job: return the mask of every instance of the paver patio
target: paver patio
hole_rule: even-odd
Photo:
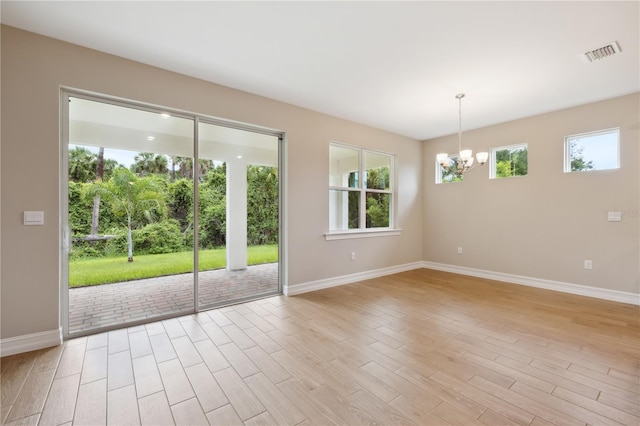
[[[189,273],[117,283],[69,289],[69,333],[77,333],[100,327],[111,326],[153,318],[163,315],[193,312],[193,274]],[[276,293],[278,286],[278,262],[260,265],[249,266],[245,271],[228,271],[224,269],[199,272],[199,306],[208,306],[242,298]]]

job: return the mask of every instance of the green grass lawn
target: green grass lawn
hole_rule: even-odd
[[[126,256],[105,258],[69,260],[69,287],[76,287],[96,285],[169,275],[193,272],[193,252],[181,252],[176,253],[134,256],[134,262],[128,262]],[[262,246],[251,246],[247,248],[248,265],[278,262],[278,245],[264,245]],[[226,266],[226,249],[199,250],[199,270],[202,271],[222,268]]]

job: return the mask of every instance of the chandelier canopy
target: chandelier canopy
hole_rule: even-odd
[[[458,146],[458,150],[456,174],[462,175],[470,171],[478,166],[484,165],[487,162],[489,154],[488,152],[477,152],[475,159],[478,162],[474,164],[474,159],[472,149],[462,149],[462,129],[461,106],[461,102],[465,95],[463,92],[455,96],[459,104],[459,109],[458,113],[459,117]],[[452,160],[447,153],[439,153],[437,156],[437,162],[444,168],[450,168]]]

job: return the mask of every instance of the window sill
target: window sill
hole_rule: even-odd
[[[327,241],[334,240],[352,239],[361,238],[379,237],[394,236],[400,235],[403,229],[392,229],[384,228],[386,229],[364,230],[334,231],[332,231],[324,234]]]

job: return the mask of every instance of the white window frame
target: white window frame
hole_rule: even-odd
[[[436,158],[435,161],[436,166],[435,167],[435,184],[446,184],[462,182],[464,179],[464,175],[460,176],[460,180],[455,180],[447,181],[442,179],[443,168]],[[459,155],[449,155],[448,159],[451,161],[455,159],[459,159]]]
[[[593,172],[609,170],[616,170],[620,168],[620,128],[611,128],[602,130],[587,132],[565,136],[564,147],[564,173]],[[606,169],[580,170],[571,171],[571,165],[572,160],[571,155],[571,140],[578,138],[593,137],[603,135],[607,135],[610,134],[615,134],[616,138],[616,163],[615,167],[606,168]]]
[[[359,209],[359,228],[355,229],[330,229],[325,235],[325,240],[332,240],[400,235],[402,229],[396,228],[395,215],[397,191],[396,182],[396,158],[395,154],[360,147],[338,142],[330,142],[329,147],[333,146],[341,148],[351,149],[358,152],[358,188],[342,186],[337,186],[329,185],[329,195],[333,190],[342,191],[360,192]],[[365,152],[377,155],[381,155],[389,157],[389,190],[383,190],[364,187]],[[390,194],[389,217],[389,227],[366,228],[366,194],[372,192]]]
[[[490,179],[496,179],[513,178],[524,177],[528,175],[528,155],[527,158],[527,175],[516,175],[501,177],[496,176],[496,168],[497,166],[496,155],[498,151],[507,150],[515,150],[523,148],[527,150],[528,154],[528,143],[520,143],[492,148],[490,150],[490,161],[489,166]]]

